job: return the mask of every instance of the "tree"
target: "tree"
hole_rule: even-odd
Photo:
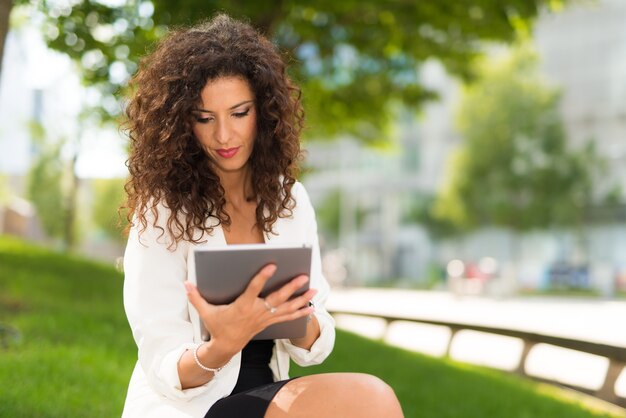
[[[366,141],[379,141],[384,138],[398,104],[414,109],[435,95],[423,87],[419,77],[419,64],[430,58],[440,59],[450,72],[465,78],[471,77],[471,61],[480,53],[481,41],[509,41],[544,8],[562,3],[555,0],[515,0],[409,1],[383,2],[376,0],[359,0],[299,2],[295,0],[274,1],[270,7],[263,2],[233,2],[225,0],[183,0],[176,2],[161,0],[130,0],[119,6],[109,6],[94,0],[78,0],[73,3],[42,1],[40,7],[47,17],[44,32],[50,46],[69,55],[77,62],[87,85],[98,86],[103,95],[103,118],[114,117],[121,107],[116,105],[112,95],[125,85],[129,75],[135,72],[138,59],[166,32],[166,27],[193,23],[210,16],[217,11],[224,11],[238,18],[247,18],[275,41],[293,59],[292,75],[303,87],[310,136],[331,138],[341,133],[348,133]]]
[[[316,215],[319,228],[327,238],[337,241],[342,236],[342,217],[347,215],[341,211],[346,211],[346,206],[343,202],[344,199],[354,199],[350,196],[348,191],[343,191],[339,188],[331,191],[316,208]],[[354,216],[355,229],[360,229],[366,216],[366,212],[362,208],[357,207],[346,216]]]
[[[603,166],[591,143],[582,149],[574,150],[568,148],[559,111],[559,93],[540,79],[536,69],[537,57],[528,47],[522,47],[503,57],[485,60],[480,68],[481,79],[467,88],[459,108],[458,123],[463,140],[461,147],[451,160],[447,184],[441,191],[433,208],[436,217],[451,222],[461,229],[490,225],[505,226],[518,231],[555,226],[573,226],[582,224],[586,208],[592,203],[592,186]]]
[[[46,135],[45,128],[38,122],[29,123],[30,135],[33,140],[37,150],[37,156],[29,171],[27,178],[27,195],[34,205],[44,230],[49,237],[59,239],[63,250],[70,251],[74,250],[79,237],[78,228],[78,222],[77,197],[79,185],[75,170],[77,153],[73,148],[77,147],[65,138],[53,140]],[[71,155],[69,159],[63,157],[69,150]]]
[[[0,0],[0,75],[2,72],[2,58],[4,54],[4,46],[6,42],[6,38],[9,28],[9,22],[10,14],[13,5],[11,0]]]
[[[63,239],[66,231],[65,224],[65,208],[64,195],[62,185],[62,180],[65,170],[64,164],[60,158],[62,142],[42,149],[37,159],[31,168],[28,178],[27,187],[28,198],[33,202],[44,230],[49,237]],[[69,246],[71,239],[65,238],[65,247]]]
[[[403,215],[403,223],[413,224],[417,224],[421,225],[427,229],[431,237],[435,239],[440,239],[454,236],[459,233],[460,227],[448,218],[438,217],[434,212],[433,208],[437,198],[436,193],[426,192],[414,193],[408,196],[410,202]]]
[[[94,182],[94,201],[92,211],[92,217],[94,222],[97,226],[105,235],[119,243],[124,244],[126,240],[123,231],[127,224],[127,219],[123,216],[118,216],[118,208],[122,205],[125,195],[124,187],[125,179],[99,179]]]
[[[9,31],[10,25],[10,21],[11,13],[15,6],[26,4],[29,0],[0,0],[0,76],[2,73],[2,68],[4,52],[4,48],[6,43],[6,39]]]

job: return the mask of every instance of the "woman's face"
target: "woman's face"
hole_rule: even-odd
[[[240,77],[229,76],[209,80],[201,92],[201,102],[199,107],[193,111],[193,133],[209,155],[217,170],[222,174],[240,171],[245,168],[252,152],[256,135],[256,115],[255,98],[248,81]]]

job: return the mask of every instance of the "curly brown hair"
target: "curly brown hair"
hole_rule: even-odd
[[[126,128],[130,141],[130,154],[127,164],[130,174],[125,189],[128,197],[124,206],[130,227],[135,222],[141,224],[141,231],[145,230],[148,222],[146,216],[150,210],[154,217],[154,226],[166,232],[158,223],[157,205],[162,204],[171,211],[165,227],[176,244],[182,240],[198,243],[206,233],[211,234],[215,225],[206,222],[212,216],[221,224],[230,225],[230,218],[224,210],[225,201],[224,192],[217,175],[212,169],[208,155],[192,131],[193,121],[192,111],[201,100],[200,93],[207,82],[221,77],[238,76],[247,80],[255,96],[255,105],[258,116],[255,143],[249,161],[253,182],[252,198],[257,200],[256,217],[257,226],[266,234],[273,233],[272,227],[279,217],[291,216],[295,203],[291,194],[301,155],[300,138],[304,118],[300,89],[292,83],[286,73],[286,66],[276,47],[249,24],[218,14],[210,20],[197,26],[173,30],[159,43],[153,52],[141,60],[139,70],[130,83],[133,94],[126,109]]]

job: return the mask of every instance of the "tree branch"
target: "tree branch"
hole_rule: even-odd
[[[9,20],[11,11],[13,4],[13,0],[0,0],[0,76],[2,73],[2,67],[4,52],[4,48],[9,28]]]

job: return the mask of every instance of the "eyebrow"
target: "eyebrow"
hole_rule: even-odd
[[[252,103],[254,100],[250,99],[252,100],[247,100],[234,105],[229,108],[228,110],[232,110],[240,106],[248,103]],[[201,108],[196,108],[198,109],[193,109],[196,111],[210,113],[214,113],[214,112],[210,110],[206,110]]]

